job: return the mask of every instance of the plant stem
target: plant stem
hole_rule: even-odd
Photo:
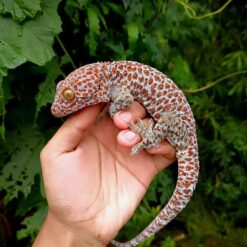
[[[77,68],[70,55],[64,45],[60,38],[57,36],[56,37],[56,38],[59,44],[67,57],[71,64],[74,70],[75,69]]]
[[[183,0],[174,0],[178,3],[183,6],[187,14],[190,18],[198,20],[201,19],[205,18],[218,14],[224,10],[232,1],[233,0],[229,0],[218,9],[212,12],[204,14],[205,15],[197,16],[195,10]]]
[[[242,74],[247,74],[247,70],[242,70],[244,71],[235,72],[222,77],[212,82],[210,82],[206,83],[206,86],[200,88],[194,89],[183,89],[182,91],[185,93],[196,93],[207,90],[208,89],[225,80],[232,77]]]

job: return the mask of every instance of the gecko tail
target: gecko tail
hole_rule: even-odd
[[[175,189],[169,201],[161,211],[156,217],[143,231],[130,241],[123,243],[118,242],[114,240],[110,242],[115,246],[120,247],[131,247],[136,246],[144,241],[156,233],[165,226],[177,216],[185,207],[188,203],[191,197],[196,186],[197,181],[199,173],[199,167],[198,152],[197,147],[191,147],[185,150],[177,152],[178,166],[178,177]]]

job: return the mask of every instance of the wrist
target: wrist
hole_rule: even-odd
[[[94,238],[88,232],[84,231],[76,232],[68,228],[54,217],[52,214],[48,213],[47,217],[33,245],[33,247],[47,247],[45,246],[54,247],[58,246],[67,247],[82,247],[80,246],[87,247],[102,247],[106,246],[98,240]]]

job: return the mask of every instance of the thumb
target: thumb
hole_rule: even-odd
[[[67,152],[70,152],[76,148],[80,142],[83,137],[84,134],[87,129],[94,124],[99,113],[102,105],[101,104],[97,104],[97,105],[87,107],[81,111],[78,112],[69,117],[58,130],[46,146],[46,147],[50,152],[48,153],[54,153],[52,154],[56,156]]]

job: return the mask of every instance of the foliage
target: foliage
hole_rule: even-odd
[[[46,212],[46,204],[42,190],[39,157],[39,151],[61,123],[50,115],[50,104],[53,99],[56,81],[76,67],[90,62],[121,59],[136,60],[149,64],[166,73],[183,89],[190,102],[197,121],[200,150],[201,171],[200,180],[195,195],[186,210],[154,238],[149,239],[143,246],[160,246],[164,247],[177,246],[247,246],[246,210],[247,178],[246,174],[247,146],[246,138],[247,134],[246,102],[247,88],[246,78],[247,72],[247,35],[246,6],[242,0],[214,1],[161,0],[155,1],[125,0],[119,1],[107,0],[103,1],[95,0],[32,0],[0,0],[0,185],[2,189],[1,195],[4,210],[1,212],[11,229],[11,237],[16,239],[11,246],[27,246],[35,236]],[[121,232],[118,238],[127,240],[141,230],[157,213],[168,198],[174,185],[176,170],[159,174],[154,181],[141,205],[131,220]]]

